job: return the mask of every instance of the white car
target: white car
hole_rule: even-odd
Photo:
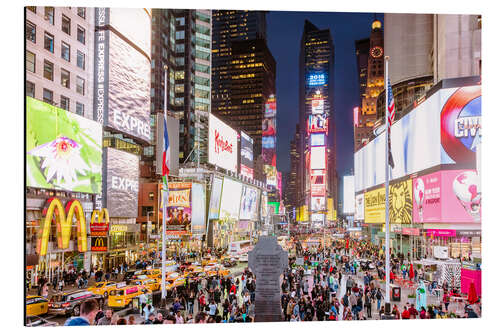
[[[248,262],[248,254],[246,253],[242,254],[239,257],[239,262]]]

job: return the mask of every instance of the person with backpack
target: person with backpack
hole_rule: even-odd
[[[375,296],[377,300],[377,311],[381,310],[380,309],[381,301],[383,297],[382,293],[380,289],[381,288],[377,288],[377,290]]]

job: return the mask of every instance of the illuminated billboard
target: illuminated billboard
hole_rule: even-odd
[[[172,182],[168,184],[169,192],[166,219],[166,235],[186,235],[190,234],[191,230],[192,209],[191,202],[192,183],[188,182]]]
[[[316,213],[312,213],[311,216],[311,222],[317,224],[323,224],[325,220],[325,214]]]
[[[30,97],[26,97],[26,186],[31,187],[71,191],[98,194],[102,192],[102,127],[99,123]]]
[[[404,224],[408,224],[412,223],[412,183],[411,179],[409,179],[389,186],[389,213],[390,223]]]
[[[326,144],[326,138],[325,134],[321,133],[314,133],[310,135],[311,141],[311,146],[325,146]]]
[[[320,147],[311,147],[311,166],[310,164],[311,169],[326,169],[326,148],[327,147],[324,146]]]
[[[222,182],[223,182],[222,178],[216,177],[214,177],[213,180],[211,190],[210,200],[209,211],[209,219],[218,219],[219,217],[220,204],[221,200],[222,186]]]
[[[151,67],[150,52],[151,18],[144,9],[113,9],[111,13],[109,8],[95,8],[95,24],[96,28],[94,40],[94,119],[101,123],[105,127],[132,137],[142,142],[151,143],[150,112]],[[130,16],[145,24],[132,27],[128,24]]]
[[[355,210],[354,203],[355,199],[354,184],[354,176],[344,176],[343,179],[343,213],[347,215],[349,215],[354,214]]]
[[[125,217],[136,218],[138,214],[139,170],[139,156],[113,148],[105,147],[103,157],[104,157],[103,202],[103,207],[107,208],[110,216],[115,217]]]
[[[480,178],[475,170],[444,170],[421,176],[413,179],[413,222],[418,223],[477,223],[481,222],[481,185]]]
[[[447,164],[455,164],[469,168],[474,165],[477,146],[480,142],[481,132],[481,85],[456,88],[447,88],[438,90],[401,119],[395,122],[391,128],[391,148],[395,166],[390,169],[389,180],[401,178],[438,165]],[[385,144],[385,131],[355,153],[354,159],[355,181],[356,192],[381,184],[385,181]]]
[[[311,170],[311,196],[325,196],[326,194],[326,170]]]
[[[253,187],[244,185],[243,187],[241,201],[239,216],[240,220],[257,220],[258,216],[258,196],[259,194],[257,189]]]
[[[324,73],[315,73],[313,74],[309,74],[306,81],[308,86],[316,86],[325,85],[327,80],[327,75]]]
[[[254,169],[253,162],[254,161],[253,154],[253,144],[254,142],[252,138],[245,133],[246,132],[241,131],[240,141],[241,143],[240,162],[240,170],[241,174],[252,179],[253,179],[253,167]]]
[[[322,211],[326,209],[326,202],[325,197],[311,197],[311,211]]]
[[[325,132],[329,131],[328,130],[328,119],[326,115],[309,115],[308,120],[308,133]]]
[[[268,100],[265,104],[265,108],[264,117],[267,118],[274,118],[276,115],[276,100],[274,96],[272,95],[271,95]]]
[[[314,98],[311,103],[311,110],[312,114],[323,114],[324,112],[324,99]]]
[[[354,219],[360,221],[360,220],[364,220],[364,194],[359,194],[355,196],[355,210]]]
[[[238,182],[227,177],[224,177],[223,183],[221,200],[220,213],[219,220],[226,220],[237,221],[239,217],[239,212],[241,200],[242,188],[242,183]]]
[[[198,234],[204,234],[206,230],[205,225],[206,221],[206,217],[205,213],[206,209],[206,198],[205,185],[198,183],[192,183],[192,203],[191,232],[193,235]]]
[[[209,142],[208,147],[209,151],[208,158],[209,163],[234,172],[237,172],[237,132],[216,117],[211,114],[209,116],[209,134],[208,138]]]
[[[371,191],[365,193],[364,198],[365,205],[364,210],[365,223],[385,223],[385,188],[383,187],[378,189]]]
[[[268,197],[267,192],[262,191],[264,192],[261,193],[261,200],[260,204],[261,208],[261,220],[263,220],[267,217],[268,213]]]
[[[274,95],[270,95],[265,104],[264,111],[264,118],[262,122],[262,156],[265,164],[276,166],[276,103],[276,99]]]
[[[268,202],[268,205],[272,215],[278,215],[279,213],[279,209],[280,203],[278,202]]]
[[[277,187],[277,170],[275,166],[269,165],[264,165],[264,170],[266,177],[266,184],[275,187]]]

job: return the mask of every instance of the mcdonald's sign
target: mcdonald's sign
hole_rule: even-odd
[[[59,249],[67,249],[70,241],[73,217],[76,218],[78,246],[78,252],[87,252],[87,234],[85,217],[81,203],[78,200],[74,199],[69,200],[64,208],[61,201],[58,198],[55,197],[48,199],[43,210],[42,215],[45,217],[42,219],[37,242],[37,252],[41,257],[47,254],[48,243],[52,222],[55,218],[57,237],[57,241]]]
[[[91,216],[90,229],[91,237],[101,236],[102,237],[106,237],[109,229],[109,214],[107,209],[105,208],[99,210],[94,210]]]
[[[91,251],[98,252],[106,252],[107,250],[107,237],[92,237],[91,240]]]

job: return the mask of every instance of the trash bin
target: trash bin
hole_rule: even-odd
[[[392,287],[391,292],[391,301],[395,301],[399,302],[401,299],[401,288],[399,287]]]

